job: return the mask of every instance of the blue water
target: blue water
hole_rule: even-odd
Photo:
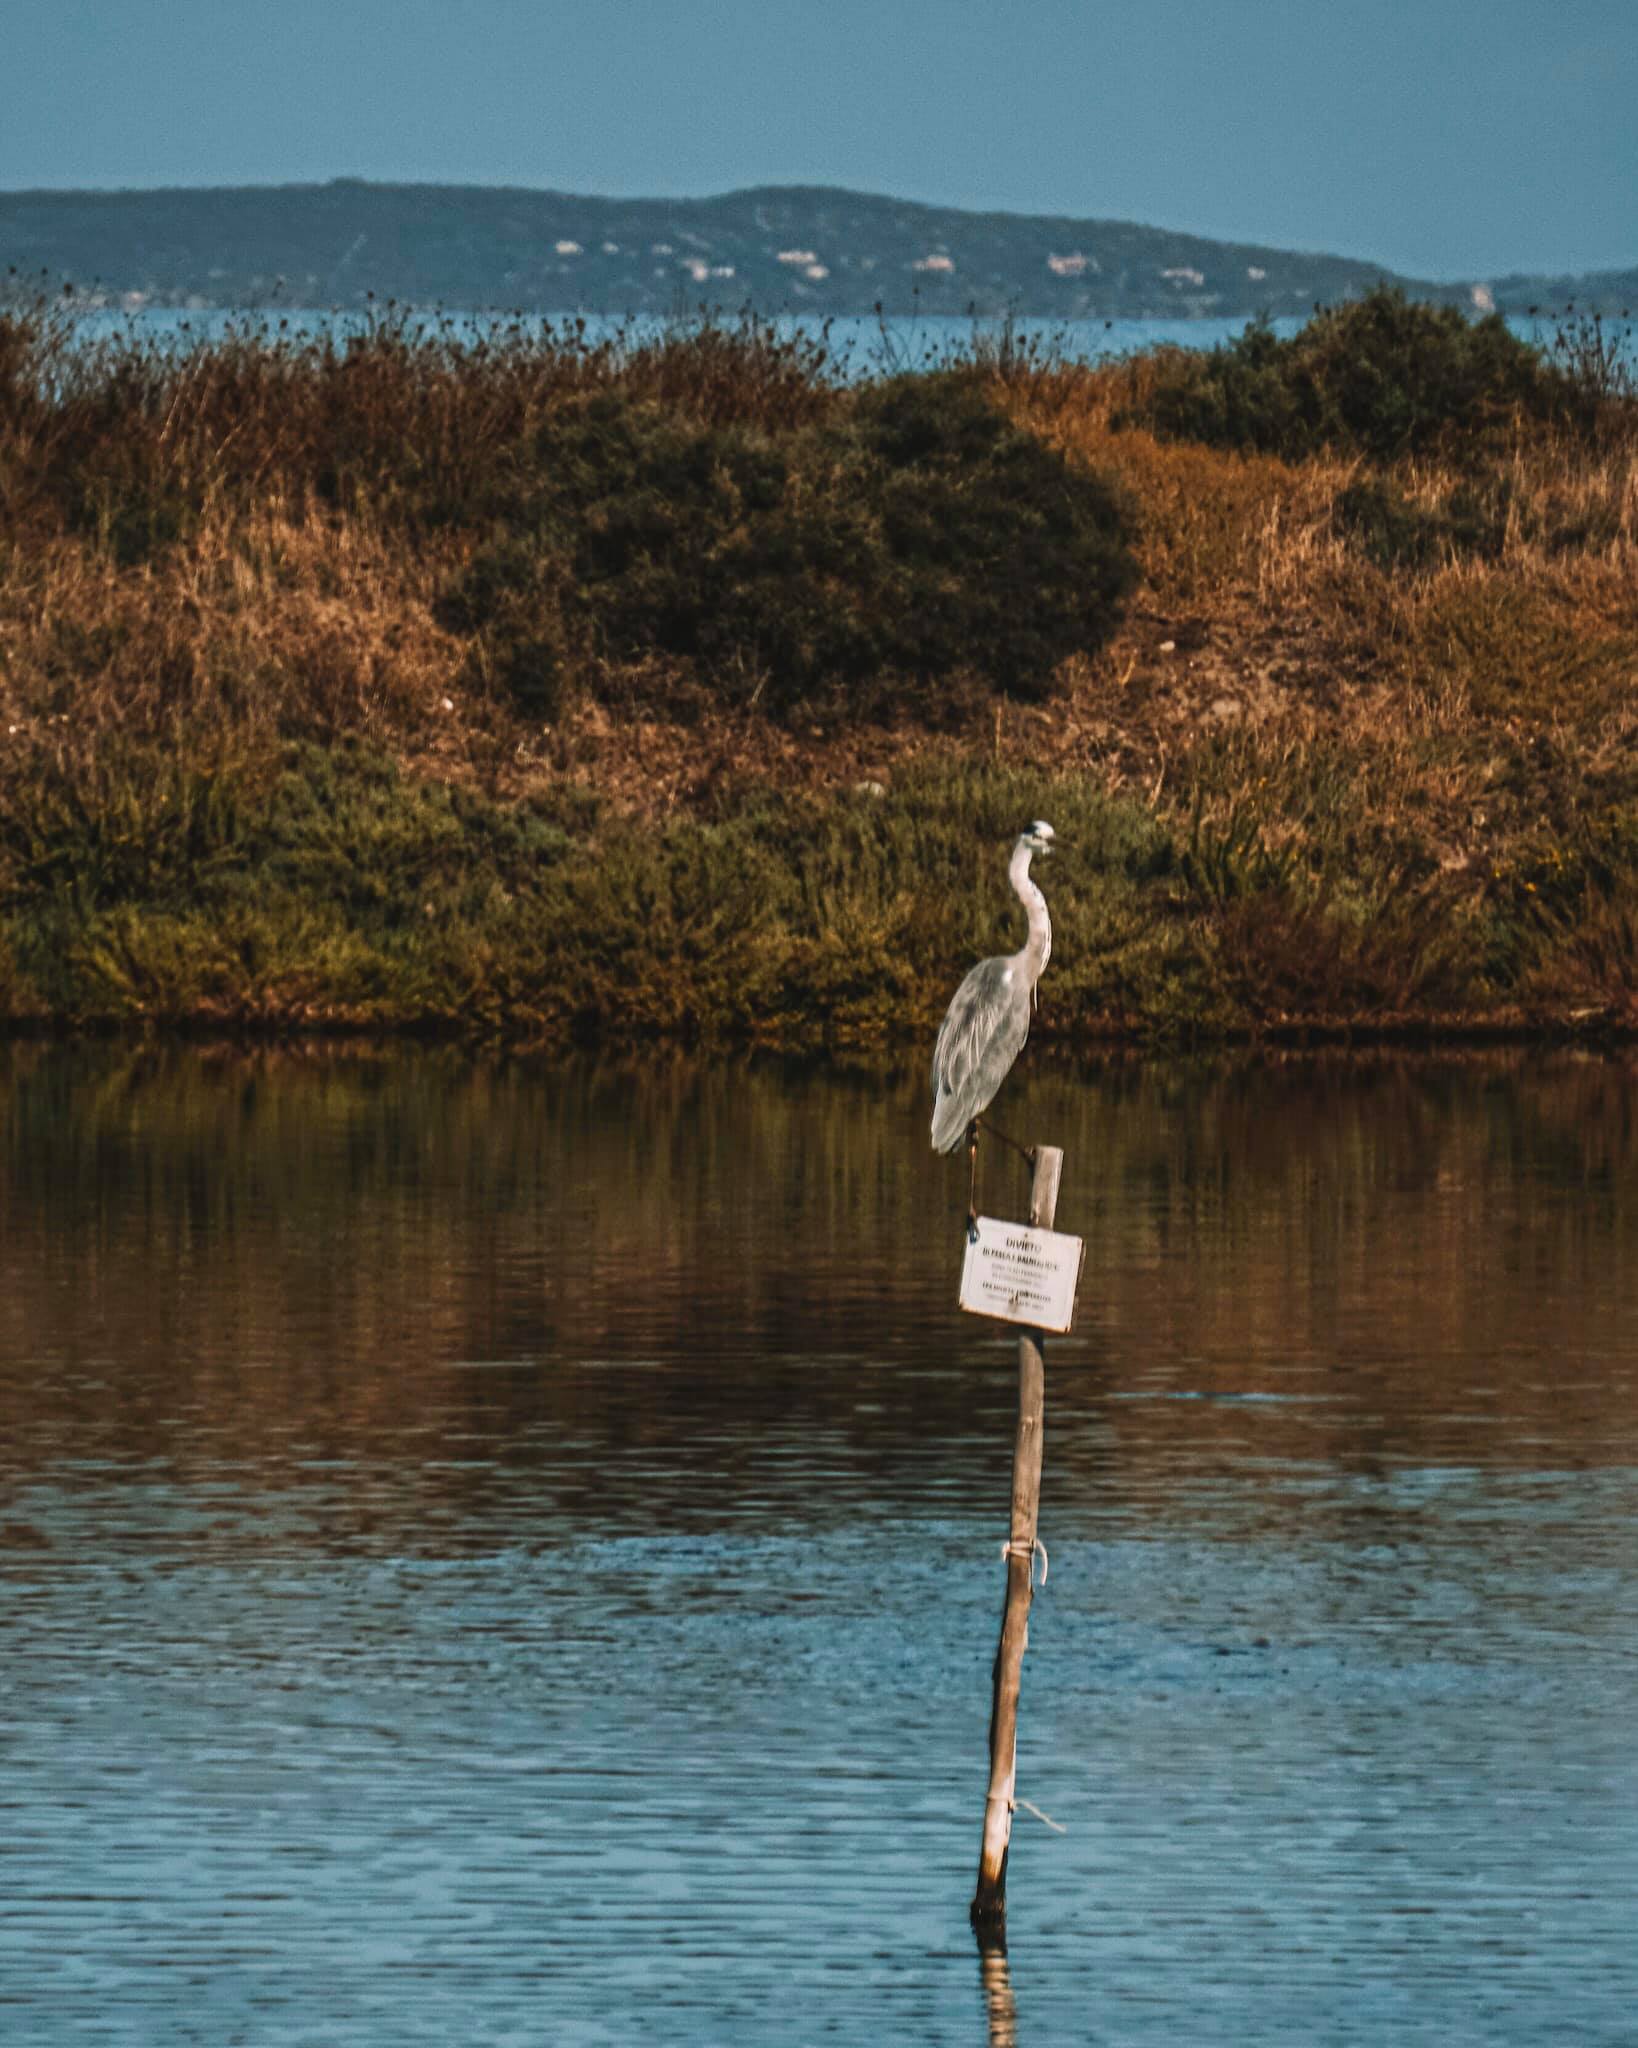
[[[782,333],[824,338],[838,367],[849,376],[865,376],[887,369],[924,369],[970,354],[975,345],[994,347],[1006,336],[1013,345],[1034,346],[1061,360],[1091,362],[1138,353],[1162,345],[1207,350],[1235,337],[1250,323],[1244,318],[1055,321],[1043,319],[991,320],[936,316],[821,320],[791,315],[770,322]],[[127,333],[184,346],[244,327],[304,335],[356,331],[365,325],[368,315],[308,309],[250,311],[147,309],[132,315],[103,312],[82,316],[82,331],[89,341]],[[516,323],[530,331],[575,329],[592,342],[620,335],[639,339],[661,335],[675,324],[656,317],[626,318],[596,315],[532,318]],[[461,336],[474,337],[513,323],[512,316],[418,315]],[[1553,320],[1510,315],[1507,325],[1522,338],[1546,346],[1553,340]],[[1605,328],[1618,350],[1638,368],[1638,330],[1614,321]],[[1302,319],[1284,316],[1270,323],[1275,334],[1288,337],[1301,329]]]
[[[1025,1667],[1019,1790],[1065,1829],[1017,1817],[1006,1958],[979,1958],[969,1932],[1007,1500],[1015,1346],[953,1308],[964,1172],[926,1151],[920,1077],[650,1063],[562,1068],[430,1054],[228,1055],[35,1048],[0,1051],[0,2030],[10,2043],[987,2043],[1627,2043],[1638,2006],[1638,1075],[1618,1061],[1331,1061],[1040,1069],[1009,1084],[1011,1120],[1067,1150],[1059,1223],[1089,1242],[1076,1333],[1049,1345],[1043,1531],[1051,1554]],[[1011,1214],[1020,1194],[1003,1159],[985,1162],[985,1207]]]
[[[927,368],[971,352],[975,342],[995,344],[1003,334],[1002,322],[942,316],[815,318],[786,314],[768,323],[782,334],[825,338],[836,362],[852,375],[883,368]],[[97,312],[81,316],[81,330],[89,341],[130,334],[182,345],[246,328],[306,335],[361,331],[371,316],[361,313],[307,309],[250,310],[149,308],[134,314]],[[1092,360],[1138,352],[1163,343],[1206,349],[1241,332],[1248,322],[1241,318],[1095,321],[1015,320],[1005,328],[1015,342],[1049,348],[1069,360]],[[529,316],[429,313],[413,317],[461,336],[476,337],[514,324],[530,332],[574,330],[591,342],[623,336],[636,339],[657,338],[679,324],[659,316]],[[1295,318],[1274,322],[1275,332],[1293,334],[1303,323]]]

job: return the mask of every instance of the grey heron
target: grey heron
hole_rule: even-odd
[[[982,960],[967,973],[953,997],[936,1039],[931,1076],[934,1095],[931,1135],[934,1151],[948,1155],[967,1138],[975,1187],[977,1134],[981,1116],[996,1094],[1026,1042],[1039,979],[1051,955],[1051,925],[1044,894],[1029,876],[1032,856],[1048,857],[1056,845],[1053,827],[1037,819],[1018,836],[1009,861],[1009,879],[1028,916],[1028,937],[1018,952]],[[970,1190],[969,1228],[973,1228],[974,1200]]]

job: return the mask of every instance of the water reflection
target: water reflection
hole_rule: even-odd
[[[1638,1084],[1625,1061],[1376,1059],[1036,1067],[1011,1092],[1009,1123],[1066,1147],[1060,1224],[1089,1240],[1078,1331],[1050,1349],[1043,1524],[1053,1558],[1026,1665],[1020,1786],[1070,1828],[1014,1840],[1010,1934],[1028,2025],[992,1957],[976,2015],[965,1914],[977,1839],[1013,1400],[1011,1346],[953,1310],[964,1174],[926,1151],[921,1076],[706,1067],[680,1060],[564,1068],[427,1053],[234,1054],[22,1045],[0,1050],[0,1864],[0,1981],[28,2037],[808,2041],[826,2038],[1278,2041],[1624,2039],[1638,1980],[1630,1943],[1638,1779],[1628,1735],[1638,1636]]]
[[[510,1472],[545,1456],[556,1488],[597,1487],[600,1514],[640,1523],[715,1514],[725,1486],[752,1485],[804,1519],[882,1499],[961,1498],[991,1462],[988,1423],[1005,1405],[1004,1346],[950,1315],[960,1190],[923,1144],[920,1080],[662,1066],[558,1071],[421,1058],[66,1054],[26,1046],[6,1054],[0,1194],[0,1419],[13,1461],[56,1460],[70,1431],[82,1461],[160,1459],[180,1478],[230,1463],[285,1482],[338,1458],[362,1464],[349,1496],[359,1532],[447,1502],[453,1524],[483,1510],[498,1447]],[[1232,1507],[1262,1524],[1338,1516],[1337,1535],[1363,1534],[1396,1465],[1537,1466],[1562,1449],[1594,1464],[1631,1456],[1638,1282],[1634,1088],[1626,1068],[1570,1059],[1517,1079],[1516,1063],[1313,1065],[1046,1073],[1015,1114],[1067,1147],[1063,1221],[1089,1240],[1079,1331],[1054,1349],[1054,1398],[1095,1423],[1054,1446],[1059,1512],[1149,1509],[1268,1459],[1269,1483]],[[666,1479],[641,1501],[607,1495],[605,1469],[640,1452]],[[1341,1464],[1360,1484],[1315,1508],[1301,1472]],[[696,1484],[702,1432],[714,1449],[710,1483]]]
[[[979,1939],[980,1978],[985,2002],[988,2048],[1019,2048],[1016,1999],[1013,1990],[1005,1942],[993,1939]]]

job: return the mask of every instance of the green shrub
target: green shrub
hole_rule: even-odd
[[[914,675],[945,679],[970,666],[992,687],[1029,701],[1046,695],[1056,667],[1073,652],[1094,652],[1111,636],[1136,575],[1130,519],[1110,486],[1094,474],[1073,468],[1045,443],[1005,422],[961,372],[897,379],[862,392],[855,413],[891,566],[886,580],[885,659],[889,667]]]
[[[1270,452],[1296,461],[1325,448],[1355,452],[1379,461],[1474,446],[1521,419],[1582,422],[1586,411],[1575,378],[1548,362],[1541,349],[1514,336],[1498,313],[1471,322],[1459,309],[1412,302],[1397,288],[1379,287],[1358,301],[1319,311],[1295,336],[1281,340],[1262,322],[1206,355],[1170,351],[1146,400],[1122,417],[1168,437]]]
[[[1301,878],[1294,846],[1271,847],[1266,840],[1262,821],[1254,812],[1236,801],[1222,818],[1208,816],[1197,792],[1186,836],[1181,836],[1176,856],[1178,874],[1191,895],[1203,902],[1220,906],[1266,895],[1290,892]]]
[[[155,899],[184,901],[248,859],[244,823],[245,779],[240,770],[181,758],[170,750],[112,739],[93,753],[73,759],[40,755],[0,786],[0,903],[56,897],[83,909]]]
[[[442,596],[436,610],[446,625],[473,638],[465,680],[491,685],[523,715],[550,720],[559,712],[571,666],[565,646],[565,595],[561,564],[534,539],[502,532],[498,539],[479,549],[466,570]]]
[[[717,702],[760,701],[777,714],[880,707],[884,693],[932,711],[964,680],[1030,700],[1046,694],[1058,663],[1107,639],[1136,575],[1127,516],[1108,486],[1004,421],[969,376],[906,377],[863,389],[831,417],[783,431],[698,420],[613,390],[553,411],[489,511],[493,530],[440,603],[445,624],[485,639],[497,680],[538,704],[561,679],[569,646],[621,663],[662,656]]]
[[[1429,570],[1452,558],[1497,559],[1504,546],[1512,500],[1511,488],[1504,478],[1485,488],[1463,483],[1434,505],[1419,504],[1383,478],[1367,478],[1350,485],[1337,497],[1332,511],[1338,529],[1364,555],[1385,572]]]

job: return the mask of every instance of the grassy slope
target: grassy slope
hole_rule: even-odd
[[[660,662],[588,651],[549,716],[508,696],[437,601],[492,529],[468,511],[530,417],[591,381],[758,430],[848,405],[791,360],[500,361],[482,373],[392,349],[320,372],[224,351],[31,402],[40,373],[64,362],[35,325],[0,406],[0,1008],[12,1021],[450,1029],[550,1040],[667,1037],[808,1047],[926,1037],[969,960],[1017,941],[1002,865],[1018,824],[1045,814],[1077,851],[1048,874],[1057,936],[1039,1027],[1061,1037],[1210,1035],[1314,1028],[1627,1028],[1638,1022],[1638,472],[1633,438],[1520,432],[1489,465],[1505,514],[1484,549],[1440,547],[1418,566],[1382,567],[1337,506],[1364,479],[1436,515],[1466,471],[1429,457],[1378,466],[1219,452],[1114,424],[1154,372],[996,361],[989,398],[1032,435],[1117,481],[1140,511],[1142,581],[1112,642],[1066,663],[1042,704],[955,691],[945,731],[888,716],[766,719],[755,695],[725,705]]]

